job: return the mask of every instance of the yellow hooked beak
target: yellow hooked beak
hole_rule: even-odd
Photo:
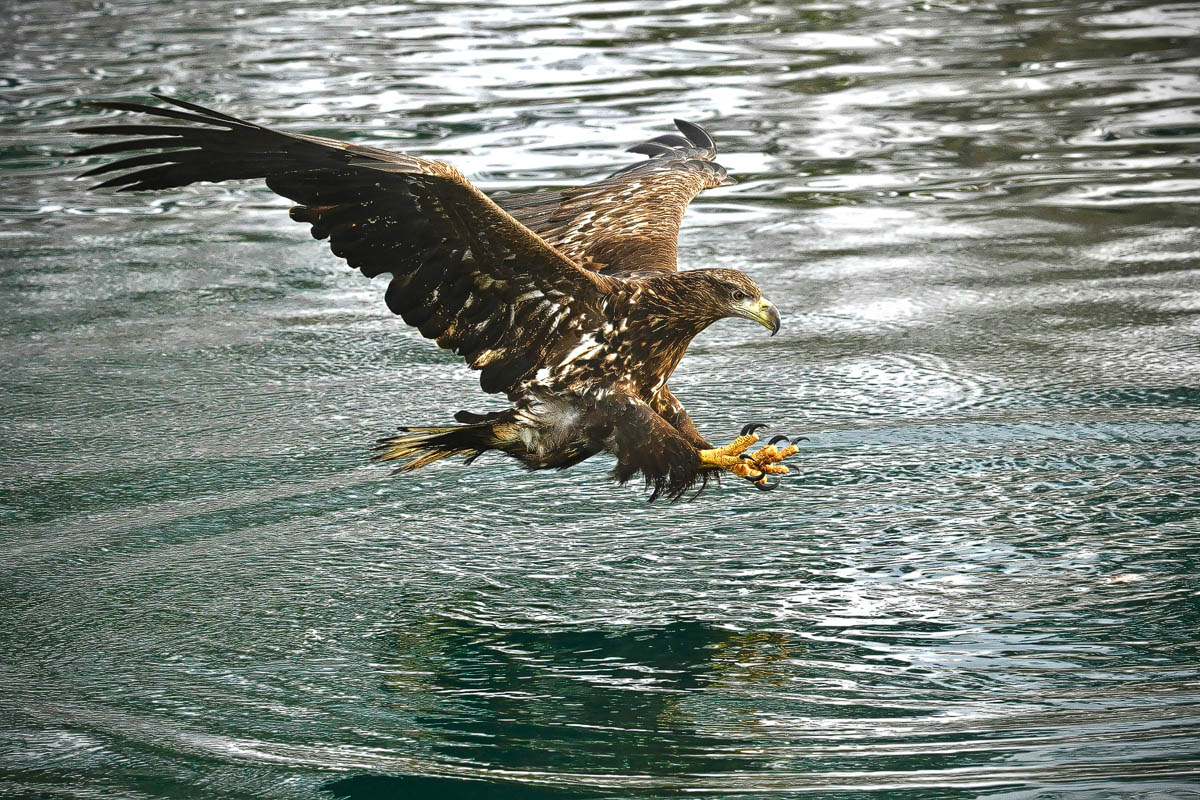
[[[758,322],[770,330],[772,336],[778,332],[781,326],[780,316],[774,305],[768,300],[764,298],[757,299],[749,298],[734,308],[734,314]]]

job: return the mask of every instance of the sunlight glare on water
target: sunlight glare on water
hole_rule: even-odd
[[[302,1],[62,3],[14,0],[0,11],[1,120],[0,389],[0,795],[13,797],[528,798],[788,797],[1029,800],[1200,798],[1200,659],[1197,550],[1200,545],[1200,5],[1123,0],[986,2],[428,2],[343,5]],[[705,124],[739,185],[706,193],[690,209],[681,238],[681,265],[745,269],[782,310],[784,330],[772,340],[744,320],[720,322],[696,340],[671,384],[708,438],[724,442],[749,420],[809,439],[779,491],[764,495],[732,480],[688,503],[647,505],[641,488],[611,486],[603,457],[561,473],[531,474],[495,455],[396,477],[365,459],[369,443],[400,425],[445,422],[456,411],[500,408],[465,367],[386,312],[382,287],[349,270],[286,217],[287,203],[257,184],[201,185],[159,194],[87,193],[72,128],[117,118],[83,104],[90,99],[144,100],[166,92],[271,125],[447,159],[489,192],[585,183],[630,162],[624,147],[670,130],[674,116]]]

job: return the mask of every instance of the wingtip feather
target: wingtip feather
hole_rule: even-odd
[[[676,118],[673,121],[676,126],[692,144],[699,148],[709,151],[715,155],[716,151],[716,147],[715,142],[705,129],[694,123],[684,120]]]
[[[653,141],[648,141],[637,144],[626,149],[626,152],[641,154],[653,158],[657,156],[669,154],[673,152],[673,148],[667,146]]]
[[[181,99],[158,93],[151,93],[153,97],[163,102],[193,111],[210,118],[211,123],[225,122],[247,127],[256,127],[254,124],[233,116]]]

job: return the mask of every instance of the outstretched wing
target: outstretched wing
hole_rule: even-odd
[[[573,261],[606,274],[632,276],[655,272],[675,272],[677,239],[684,212],[692,199],[705,189],[736,182],[714,160],[717,150],[712,139],[700,126],[681,120],[674,122],[684,135],[668,134],[634,146],[628,150],[650,156],[648,161],[637,163],[595,183],[568,189],[497,197],[498,204]]]
[[[117,102],[95,103],[99,107],[169,118],[190,124],[110,125],[81,128],[80,133],[137,137],[89,148],[82,154],[106,154],[142,150],[158,151],[112,162],[88,171],[85,176],[125,171],[97,185],[125,191],[165,189],[205,181],[263,178],[272,190],[298,203],[290,212],[293,219],[311,224],[314,238],[330,240],[331,251],[370,278],[387,271],[393,275],[385,296],[389,308],[442,347],[460,354],[470,366],[479,370],[484,391],[513,393],[524,378],[536,370],[556,344],[600,325],[600,303],[612,282],[580,267],[500,208],[448,164],[325,138],[277,131],[183,101],[154,95],[176,109]]]

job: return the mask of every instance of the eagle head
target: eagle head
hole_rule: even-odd
[[[711,304],[711,308],[718,318],[731,317],[743,317],[758,322],[771,331],[772,336],[780,330],[781,323],[780,316],[775,306],[762,295],[762,291],[753,280],[743,273],[734,270],[718,269],[696,271],[705,273],[708,285],[706,293]]]

